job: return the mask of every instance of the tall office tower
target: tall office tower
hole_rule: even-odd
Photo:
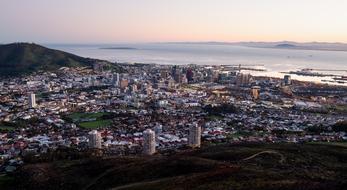
[[[237,76],[236,84],[239,86],[245,86],[249,85],[250,81],[251,83],[252,78],[250,74],[239,73]]]
[[[253,86],[251,89],[252,98],[255,100],[257,100],[259,98],[260,88],[259,86]]]
[[[113,75],[113,85],[116,87],[120,86],[120,75],[121,74],[117,73]]]
[[[189,132],[188,145],[193,148],[197,148],[201,146],[201,127],[196,123],[192,124],[189,128]]]
[[[92,77],[88,77],[87,76],[85,85],[88,86],[92,86]]]
[[[127,86],[128,88],[129,82],[127,79],[122,79],[120,82],[120,87],[121,89],[125,89]]]
[[[153,92],[153,87],[151,85],[147,85],[146,89],[145,90],[145,91],[147,95],[151,95]]]
[[[36,95],[32,93],[29,95],[29,107],[31,108],[35,108],[37,106],[36,101]]]
[[[143,132],[144,143],[143,148],[143,153],[146,155],[152,155],[156,152],[156,148],[155,145],[156,147],[155,136],[155,132],[153,130],[149,129],[148,129]]]
[[[153,129],[155,133],[155,138],[157,143],[159,140],[159,138],[158,138],[160,135],[161,133],[162,135],[163,127],[161,124],[156,124]]]
[[[292,81],[291,83],[291,76],[289,75],[285,75],[284,78],[284,85],[286,86],[291,85]]]
[[[213,71],[212,74],[212,82],[218,82],[219,72],[217,71]]]
[[[178,65],[177,67],[176,65],[172,67],[171,72],[171,77],[173,77],[173,79],[176,75]]]
[[[163,130],[163,126],[160,124],[156,124],[155,128],[154,126],[154,131],[156,135],[157,136],[161,134]]]
[[[92,76],[91,79],[91,86],[97,86],[98,82],[97,81],[97,77],[96,76]]]
[[[101,143],[102,139],[101,134],[96,130],[92,130],[94,131],[89,132],[88,136],[89,142],[89,148],[101,149]]]
[[[194,74],[194,73],[192,69],[190,68],[188,69],[187,69],[186,73],[186,77],[188,81],[189,82],[193,82],[194,78],[193,80]]]

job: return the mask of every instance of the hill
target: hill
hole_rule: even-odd
[[[290,44],[279,44],[274,47],[278,48],[296,48],[297,46]]]
[[[211,145],[195,151],[190,150],[167,156],[160,155],[149,157],[124,157],[92,158],[69,161],[65,160],[25,165],[13,178],[16,183],[10,188],[19,189],[112,189],[117,190],[126,189],[130,190],[145,189],[151,190],[162,189],[170,190],[181,189],[203,189],[226,190],[230,189],[241,190],[277,190],[281,189],[290,190],[294,189],[309,190],[332,190],[345,189],[347,182],[346,164],[347,154],[346,143],[317,144],[271,144]]]
[[[284,41],[280,42],[244,42],[234,43],[234,45],[247,46],[247,47],[264,48],[273,48],[286,49],[305,50],[309,50],[330,51],[347,51],[347,44],[343,43],[337,43],[317,42],[311,42],[303,43],[287,41]]]
[[[13,44],[0,45],[0,76],[16,76],[29,73],[36,72],[41,70],[46,71],[53,71],[62,67],[91,67],[97,60],[86,58],[80,57],[72,54],[57,50],[50,49],[36,44],[26,43],[11,43]]]
[[[257,48],[264,48],[281,49],[302,50],[308,50],[329,51],[347,51],[347,44],[345,43],[339,43],[317,42],[308,42],[304,43],[289,41],[281,41],[279,42],[167,42],[170,44],[178,44],[199,45],[228,45],[241,46]]]

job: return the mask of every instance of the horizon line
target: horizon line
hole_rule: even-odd
[[[215,41],[208,40],[204,41],[160,41],[134,42],[130,42],[132,41],[126,42],[127,41],[121,42],[40,42],[26,41],[6,42],[0,42],[1,45],[17,43],[29,43],[47,45],[102,45],[123,44],[171,44],[169,43],[176,44],[174,43],[181,44],[187,43],[196,44],[200,44],[206,43],[214,44],[212,43],[227,44],[250,43],[293,43],[306,44],[313,43],[336,44],[347,45],[347,42],[342,42],[314,41],[293,41],[289,40],[269,41],[254,41],[250,40],[244,41]]]

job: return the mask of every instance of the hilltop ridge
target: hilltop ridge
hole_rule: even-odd
[[[16,76],[26,74],[28,74],[39,71],[53,71],[62,67],[91,67],[95,63],[102,60],[98,60],[89,58],[85,58],[69,53],[57,50],[47,48],[43,46],[33,43],[12,43],[10,44],[0,45],[0,76]]]

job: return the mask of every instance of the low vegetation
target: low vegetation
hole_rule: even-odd
[[[98,120],[100,121],[95,121],[85,122],[79,123],[79,126],[84,128],[89,129],[99,128],[111,126],[112,122],[112,120]]]
[[[293,189],[310,190],[343,190],[347,184],[347,162],[347,148],[338,144],[324,144],[253,144],[231,145],[230,144],[205,146],[201,149],[193,151],[189,150],[168,156],[133,157],[88,158],[76,160],[58,160],[54,162],[29,164],[20,169],[16,175],[16,189],[129,189],[148,189],[152,190],[161,189],[206,189],[227,190],[231,189],[240,190],[273,190],[282,189],[289,190]]]
[[[109,113],[100,112],[96,113],[72,113],[71,115],[65,116],[64,117],[67,121],[75,123],[80,127],[88,129],[92,129],[97,128],[107,127],[111,125],[112,123],[112,121],[110,117],[108,117],[112,115]]]
[[[0,131],[11,131],[15,130],[15,128],[10,126],[4,126],[0,125]]]
[[[347,132],[347,120],[338,122],[332,127],[333,131],[340,132]]]
[[[0,190],[1,188],[1,187],[5,187],[10,189],[11,186],[14,185],[15,181],[14,182],[14,177],[8,175],[2,174],[4,175],[0,175]]]

